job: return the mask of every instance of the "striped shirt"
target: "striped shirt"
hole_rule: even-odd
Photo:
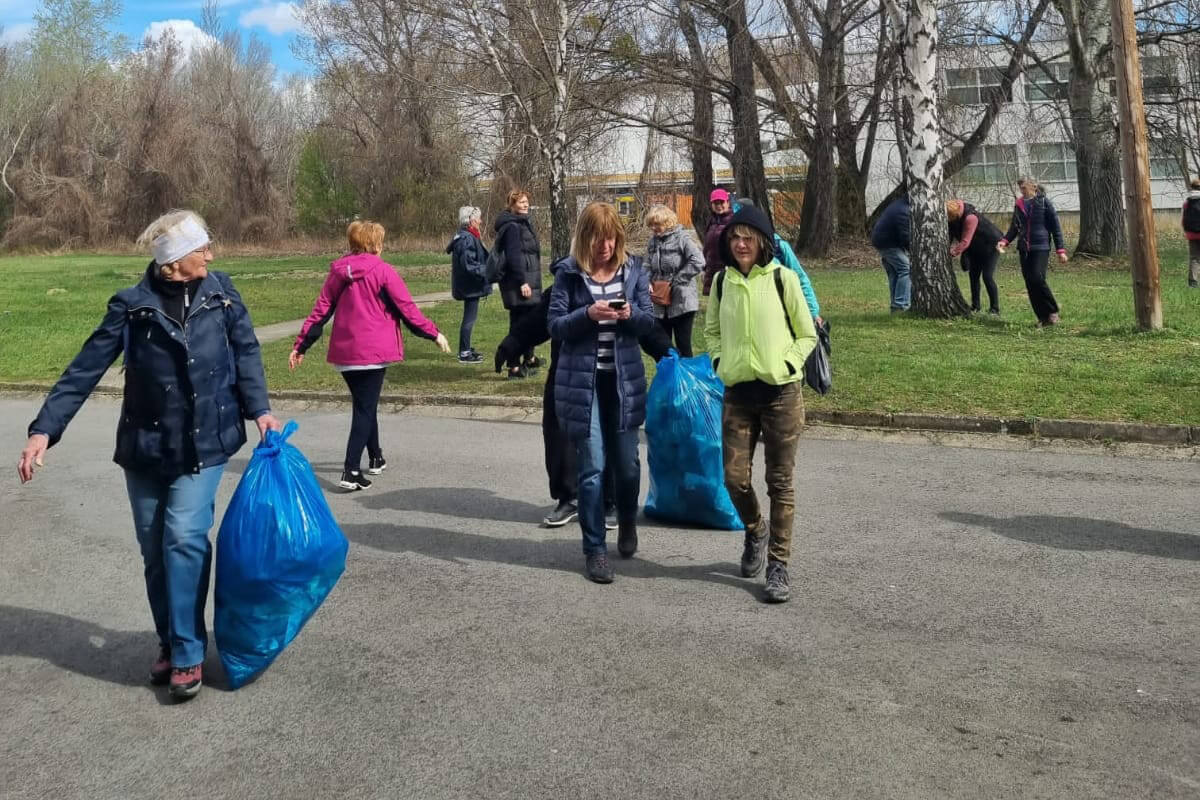
[[[599,321],[597,360],[597,370],[615,371],[614,349],[616,336],[616,320]],[[625,272],[623,265],[607,283],[598,283],[590,276],[584,275],[586,284],[592,295],[594,301],[609,301],[617,299],[626,299],[624,287]]]

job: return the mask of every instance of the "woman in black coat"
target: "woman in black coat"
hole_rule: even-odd
[[[998,289],[994,277],[995,269],[999,256],[996,247],[1002,235],[997,227],[969,203],[959,199],[950,199],[947,203],[951,257],[961,256],[962,269],[969,274],[971,294],[971,307],[973,311],[981,311],[980,283],[981,277],[989,298],[988,314],[1000,314]]]
[[[510,333],[515,329],[522,317],[538,306],[542,289],[541,276],[540,245],[529,215],[530,205],[528,192],[515,188],[508,196],[508,210],[500,214],[495,223],[496,237],[493,246],[504,252],[504,265],[498,280],[502,301],[510,316]],[[509,360],[508,379],[524,379],[542,364],[532,349]]]
[[[1059,323],[1059,307],[1046,279],[1051,237],[1060,263],[1068,262],[1061,228],[1055,208],[1034,180],[1027,177],[1019,180],[1018,185],[1021,195],[1016,201],[1009,230],[995,247],[1002,255],[1011,241],[1017,241],[1021,267],[1031,305],[1038,320],[1038,328]]]
[[[207,534],[214,521],[214,501],[225,463],[246,441],[244,421],[253,418],[261,435],[282,427],[271,414],[259,346],[246,308],[227,275],[207,270],[213,257],[204,223],[194,212],[176,210],[151,223],[138,241],[150,245],[154,257],[140,283],[113,295],[104,318],[50,392],[28,430],[29,437],[18,466],[21,482],[30,481],[48,448],[58,442],[74,416],[116,358],[124,353],[124,397],[117,429],[114,461],[123,468],[144,568],[146,587],[160,648],[149,674],[153,684],[168,684],[171,695],[187,699],[200,690],[207,639],[204,620],[212,551]]]

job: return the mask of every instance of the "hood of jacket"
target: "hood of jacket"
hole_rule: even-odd
[[[775,232],[768,217],[760,209],[747,204],[734,214],[728,224],[722,232],[720,242],[720,253],[725,265],[733,265],[737,263],[732,254],[728,241],[734,226],[744,225],[748,226],[763,234],[767,241],[774,244],[775,240]],[[771,252],[759,255],[764,265],[770,263],[775,257],[773,246]]]
[[[659,235],[652,236],[650,242],[655,242],[657,247],[662,247],[678,244],[680,237],[684,235],[684,229],[682,225],[678,224]]]
[[[528,214],[518,214],[511,211],[505,210],[498,215],[493,226],[495,231],[498,232],[506,225],[512,223],[522,224],[531,227],[530,219]]]
[[[331,273],[343,282],[347,284],[360,281],[384,264],[380,256],[372,253],[358,253],[345,255],[331,263]]]
[[[449,254],[453,253],[454,246],[456,242],[464,237],[472,237],[474,236],[468,228],[464,226],[459,228],[449,241],[445,249],[445,253]]]

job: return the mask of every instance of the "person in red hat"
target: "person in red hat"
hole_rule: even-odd
[[[705,263],[702,282],[704,295],[709,296],[714,276],[724,267],[720,246],[721,236],[733,216],[733,211],[729,193],[725,189],[717,188],[710,193],[710,207],[713,213],[713,217],[704,235],[703,252]]]

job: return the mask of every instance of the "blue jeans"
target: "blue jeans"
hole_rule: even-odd
[[[212,549],[208,533],[214,521],[215,496],[224,468],[224,464],[202,469],[199,473],[166,478],[152,472],[124,471],[138,542],[142,553],[148,598],[160,644],[170,649],[171,664],[178,668],[203,663],[207,644],[207,633],[204,620],[209,584]]]
[[[910,261],[908,252],[901,248],[887,248],[879,251],[888,279],[890,299],[890,306],[892,310],[907,310],[911,304],[911,294]]]
[[[604,477],[606,462],[611,469],[615,485],[615,497],[619,524],[629,524],[636,520],[640,487],[640,466],[637,428],[620,432],[620,402],[614,372],[597,371],[588,436],[576,443],[579,473],[578,484],[578,509],[585,556],[606,552]]]

